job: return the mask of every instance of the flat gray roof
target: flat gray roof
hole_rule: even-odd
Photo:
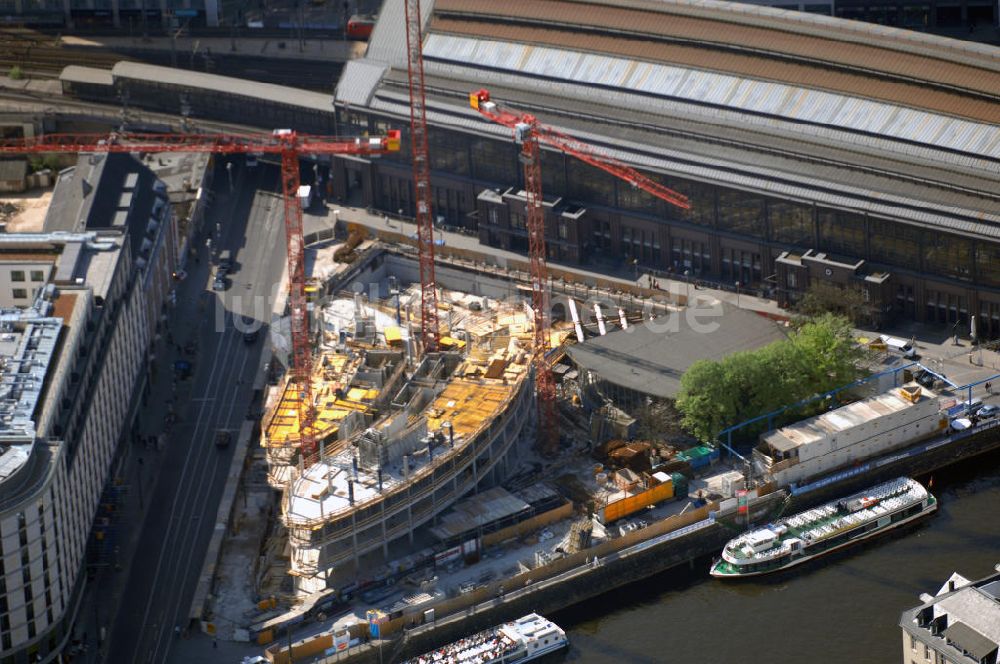
[[[119,78],[158,82],[168,85],[200,89],[211,92],[223,90],[229,95],[238,95],[253,100],[264,100],[278,104],[325,112],[333,112],[333,95],[244,79],[131,62],[120,62],[113,65],[112,74],[115,79]]]
[[[675,312],[669,320],[658,319],[655,325],[646,324],[632,325],[626,330],[618,330],[570,347],[567,352],[576,364],[599,375],[603,379],[616,385],[660,398],[674,398],[679,391],[682,374],[696,361],[701,359],[718,360],[734,352],[754,349],[786,337],[785,330],[777,323],[758,314],[720,304],[720,315],[712,316],[708,308],[693,308],[688,311],[701,311],[694,319],[683,312]],[[659,327],[672,328],[668,331],[660,331]]]
[[[102,69],[77,65],[69,65],[64,68],[60,74],[59,81],[68,82],[76,82],[112,86],[114,82],[111,70]]]

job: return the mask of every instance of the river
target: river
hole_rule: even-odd
[[[919,524],[778,575],[740,582],[723,582],[707,577],[708,560],[701,560],[693,570],[686,566],[611,593],[551,617],[568,630],[571,644],[565,662],[724,664],[848,662],[898,664],[902,661],[902,640],[898,620],[902,610],[918,605],[920,592],[935,593],[954,570],[973,580],[991,574],[1000,557],[1000,454],[992,453],[934,473],[931,490],[939,499],[939,512]]]

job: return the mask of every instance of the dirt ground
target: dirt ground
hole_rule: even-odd
[[[53,193],[52,189],[39,189],[21,194],[0,196],[0,223],[7,223],[6,232],[42,232],[44,221]]]

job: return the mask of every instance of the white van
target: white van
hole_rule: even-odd
[[[915,347],[908,341],[902,339],[884,335],[880,335],[880,339],[889,349],[902,355],[907,358],[912,359],[917,357],[917,353]]]

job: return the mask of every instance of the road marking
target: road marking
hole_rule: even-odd
[[[191,578],[191,566],[197,556],[195,549],[198,541],[197,533],[199,524],[203,521],[210,530],[214,530],[214,515],[209,515],[209,518],[202,520],[199,514],[194,514],[190,523],[190,527],[185,529],[193,531],[190,535],[179,540],[182,547],[181,555],[177,557],[179,574],[175,576],[180,584]],[[222,455],[213,454],[212,468],[207,481],[200,482],[206,488],[204,500],[195,500],[204,506],[209,500],[214,479],[218,476],[219,463]],[[177,602],[173,612],[174,622],[183,617],[182,612],[187,610],[185,606],[191,600],[185,597],[184,588],[180,588],[181,592],[176,595]],[[223,421],[227,426],[232,419],[238,399],[238,390],[233,390],[233,398],[230,402],[229,411]],[[237,375],[242,375],[245,370],[251,354],[249,351],[245,353]],[[163,661],[166,662],[169,656],[171,643],[168,639],[163,655]],[[187,552],[183,553],[183,545],[186,540],[190,542]],[[158,641],[156,651],[160,650]]]
[[[211,464],[202,463],[200,459],[197,465],[201,471],[196,481],[192,474],[192,481],[196,490],[185,492],[190,494],[190,500],[185,500],[181,510],[182,515],[188,511],[186,507],[191,506],[192,517],[183,528],[184,532],[181,537],[180,526],[173,539],[175,545],[171,547],[172,554],[180,547],[181,555],[172,555],[172,559],[177,563],[170,565],[170,570],[177,569],[173,575],[168,574],[179,585],[177,594],[167,599],[168,604],[167,609],[174,608],[172,613],[175,624],[180,617],[186,602],[191,602],[184,587],[190,578],[190,570],[195,558],[195,551],[198,541],[198,526],[202,521],[197,514],[193,513],[197,506],[208,504],[218,473],[220,454],[212,454]],[[214,413],[218,415],[223,409],[228,411],[221,421],[224,426],[229,427],[239,399],[240,389],[233,389],[226,392],[220,400],[224,405]],[[262,264],[266,254],[273,249],[276,238],[267,238],[268,233],[263,233],[264,240],[257,245],[253,264]],[[242,378],[253,351],[248,349],[244,354],[238,371],[229,375],[234,376],[242,383]],[[154,661],[159,653],[165,630],[161,625],[152,653]],[[197,453],[204,450],[210,453],[214,452],[214,446],[206,445],[200,445],[195,444],[194,453],[188,456],[205,456]],[[168,634],[163,651],[163,662],[167,661],[173,643]],[[186,555],[184,551],[185,541],[190,543]],[[210,518],[203,521],[214,528]],[[179,493],[185,490],[182,482],[178,489]],[[202,407],[199,412],[198,426],[201,424],[201,417]],[[215,422],[217,428],[220,423],[220,418],[216,417]],[[201,497],[203,487],[205,491],[205,497]],[[237,350],[241,347],[236,344],[233,348]],[[262,289],[258,282],[257,290]],[[210,401],[215,399],[203,399],[203,401]],[[248,234],[253,230],[248,227]],[[227,401],[224,396],[231,396]],[[212,470],[207,470],[210,464]],[[228,400],[228,409],[225,404]],[[228,356],[229,347],[226,352]],[[226,367],[231,363],[227,362]],[[276,234],[272,231],[271,235]],[[196,436],[191,437],[195,440]]]
[[[143,627],[147,622],[156,592],[167,544],[170,540],[170,532],[173,528],[178,502],[181,498],[182,492],[178,489],[174,497],[169,515],[168,528],[161,545],[154,574],[153,579],[140,626],[140,635],[133,653],[132,661],[136,661],[142,640],[142,635],[145,631]],[[209,386],[214,382],[222,355],[221,350],[228,334],[224,330],[219,338],[208,378],[206,382]],[[182,474],[177,487],[183,486],[193,455],[189,453],[182,469]],[[202,423],[202,414],[204,410],[204,404],[202,404],[195,426],[195,430],[192,438],[196,438],[198,430]]]

